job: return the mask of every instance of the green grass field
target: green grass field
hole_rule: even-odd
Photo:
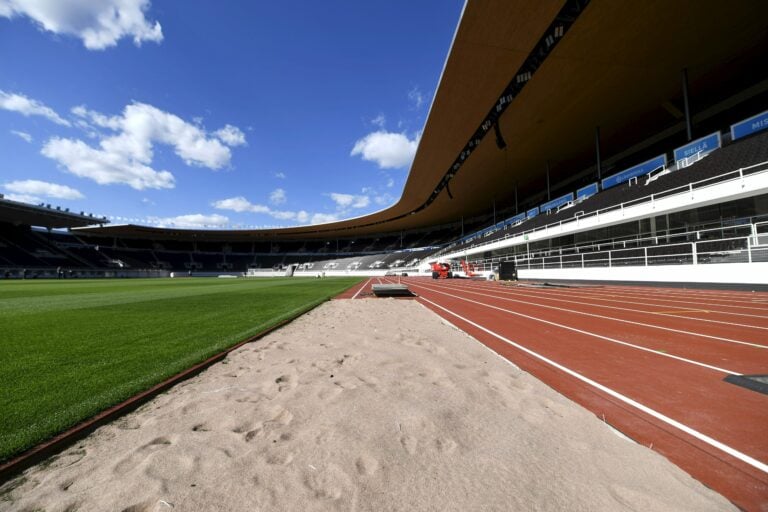
[[[299,278],[212,279],[136,279],[116,280],[0,281],[0,460],[4,460],[133,395],[284,319],[305,311],[359,282],[358,278],[303,279]]]

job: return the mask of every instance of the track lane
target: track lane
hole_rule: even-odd
[[[658,297],[668,300],[690,300],[695,301],[721,303],[726,306],[750,308],[754,306],[760,307],[755,302],[760,296],[764,296],[766,292],[743,292],[701,293],[705,290],[695,290],[687,288],[681,289],[666,289],[653,287],[653,294]],[[647,297],[648,293],[647,289],[643,287],[626,287],[611,285],[610,289],[612,294],[621,295],[632,295],[642,297]],[[581,288],[588,290],[593,290],[598,287],[586,287]]]
[[[697,324],[687,319],[682,319],[657,315],[650,315],[644,310],[588,302],[570,299],[556,292],[544,293],[534,289],[478,284],[466,285],[466,288],[491,293],[496,295],[522,301],[537,302],[546,306],[563,308],[574,311],[579,311],[585,314],[611,318],[628,322],[634,322],[662,330],[668,330],[681,332],[691,335],[711,339],[718,339],[725,342],[747,345],[768,349],[768,337],[762,330],[733,326],[727,326],[716,324]]]
[[[768,322],[761,319],[724,315],[708,309],[705,317],[701,316],[693,316],[695,311],[702,310],[671,309],[667,307],[634,301],[603,298],[597,296],[558,291],[544,290],[532,288],[524,288],[528,290],[534,290],[540,294],[558,297],[568,297],[574,300],[589,301],[595,305],[601,304],[607,307],[629,308],[637,311],[656,316],[696,321],[735,328],[746,328],[761,332],[761,336],[768,336]]]
[[[626,319],[594,314],[587,311],[571,310],[564,308],[491,293],[487,290],[468,287],[464,289],[445,285],[446,289],[452,290],[458,294],[484,304],[510,310],[516,312],[511,314],[527,314],[539,319],[543,322],[553,322],[567,326],[575,327],[588,326],[585,330],[597,336],[605,336],[623,343],[628,343],[638,350],[652,350],[662,357],[681,358],[690,364],[714,366],[734,375],[764,372],[768,366],[768,347],[736,343],[689,333],[669,330],[648,324],[636,323]]]
[[[603,293],[595,289],[587,289],[581,288],[578,293],[589,297],[610,300],[617,302],[627,302],[669,309],[691,310],[702,309],[719,315],[752,318],[757,318],[768,321],[768,312],[765,306],[757,305],[744,306],[722,301],[715,302],[707,300],[699,300],[692,298],[667,298],[651,292],[633,294],[619,293]],[[570,288],[567,293],[576,293]]]
[[[480,301],[444,286],[437,287],[420,284],[415,285],[422,297],[444,304],[449,303],[452,308],[471,312],[498,324],[494,330],[506,336],[516,337],[528,347],[548,357],[565,359],[571,367],[608,385],[616,386],[617,390],[631,396],[637,392],[651,406],[671,413],[674,417],[687,418],[691,411],[687,400],[672,400],[657,390],[689,389],[688,396],[694,403],[706,401],[705,411],[718,412],[723,408],[717,404],[738,401],[745,407],[736,409],[741,418],[755,425],[768,420],[768,411],[759,410],[768,404],[765,396],[721,381],[730,372],[726,369],[709,368],[691,360],[682,360],[673,355],[645,350],[630,345],[616,337],[594,332],[593,322],[570,318],[562,323],[544,316],[539,311],[522,308],[510,308],[487,301]],[[741,424],[722,435],[729,437],[729,443],[750,443],[744,436],[756,434],[753,427]],[[704,420],[692,418],[703,432],[719,430],[719,421],[712,421],[715,415],[705,415]],[[768,447],[759,444],[752,448],[760,448],[762,457],[768,461]],[[645,378],[639,381],[633,374],[642,369]],[[594,362],[603,360],[604,364],[596,366]]]
[[[430,300],[441,306],[458,311],[481,326],[490,326],[510,339],[525,340],[526,346],[534,346],[543,353],[561,358],[566,357],[575,371],[638,398],[645,406],[657,408],[671,417],[686,424],[692,423],[698,428],[750,456],[758,455],[763,462],[768,454],[763,426],[768,420],[765,396],[722,382],[713,370],[695,367],[653,354],[641,353],[617,346],[597,348],[594,341],[582,340],[578,334],[564,335],[551,326],[546,329],[503,317],[500,312],[457,298],[452,298],[424,288],[435,285],[428,280],[416,278],[408,281],[425,300]],[[763,505],[768,492],[768,482],[765,474],[706,445],[637,412],[628,410],[627,406],[583,385],[502,342],[467,323],[460,326],[501,354],[599,415],[606,414],[608,421],[641,442],[654,444],[657,449],[703,481],[747,506]]]

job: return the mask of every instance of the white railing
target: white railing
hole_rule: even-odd
[[[532,254],[518,254],[503,258],[496,258],[477,261],[472,261],[478,270],[494,270],[501,261],[514,261],[518,270],[539,269],[555,269],[605,267],[673,265],[700,265],[730,263],[768,262],[768,244],[756,244],[757,236],[745,236],[647,246],[624,249],[622,248],[556,255]]]
[[[652,203],[658,199],[685,192],[691,193],[695,190],[723,182],[741,180],[743,181],[745,176],[768,171],[768,161],[759,163],[715,176],[659,192],[583,214],[566,219],[527,230],[506,234],[502,237],[497,237],[490,241],[468,245],[460,244],[452,247],[448,247],[434,254],[429,258],[438,258],[442,255],[474,249],[511,238],[529,235],[543,231],[546,232],[574,222],[582,222],[586,219],[593,217],[597,219],[602,215],[609,212],[623,209],[645,203]]]

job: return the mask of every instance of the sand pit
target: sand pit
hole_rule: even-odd
[[[329,302],[263,340],[232,353],[226,361],[164,394],[132,414],[98,430],[87,439],[0,489],[0,510],[102,511],[407,510],[584,510],[702,511],[735,509],[726,499],[701,485],[657,453],[622,438],[593,415],[509,364],[414,301],[382,299]]]

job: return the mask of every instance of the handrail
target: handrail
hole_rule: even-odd
[[[767,169],[761,169],[762,173],[768,171],[768,160],[749,166],[715,176],[692,182],[686,185],[678,186],[656,193],[645,196],[580,215],[578,218],[574,217],[528,230],[509,234],[503,237],[493,240],[494,243],[503,240],[526,235],[558,226],[591,217],[597,217],[601,214],[639,204],[651,202],[658,198],[696,189],[706,186],[701,184],[716,183],[729,180],[724,178],[734,175],[732,179],[743,179],[745,174],[752,174],[752,170],[765,165]],[[447,247],[430,257],[438,257],[449,252],[465,250],[488,245],[487,242],[455,249],[457,246]]]

